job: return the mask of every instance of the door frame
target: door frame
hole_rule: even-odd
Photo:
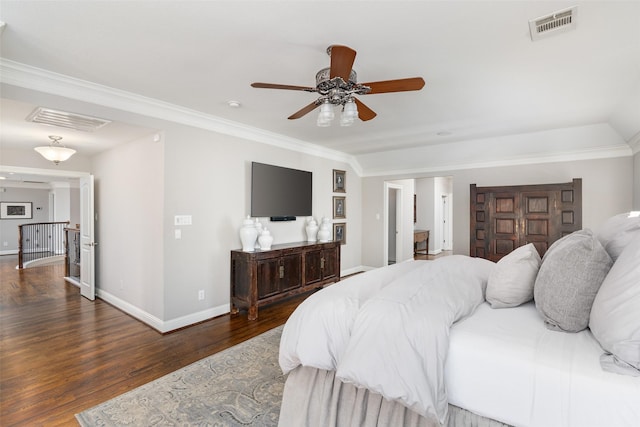
[[[402,202],[404,195],[404,188],[402,185],[389,182],[384,182],[384,190],[383,207],[384,211],[383,232],[383,265],[388,265],[389,259],[389,206],[389,191],[392,189],[397,191],[396,198],[396,227],[397,231],[396,236],[396,262],[403,259],[402,246],[403,227]]]
[[[0,164],[0,173],[34,175],[46,176],[60,178],[76,178],[81,180],[91,176],[91,180],[93,183],[93,176],[88,172],[73,171],[57,169],[49,169],[22,167],[3,165]],[[90,288],[90,292],[87,290],[81,294],[91,300],[95,299],[95,277],[92,273],[93,278]],[[86,260],[93,265],[93,271],[95,271],[95,250],[91,250],[91,256],[93,259]],[[92,186],[90,201],[92,205],[94,202],[93,188]],[[91,230],[92,240],[95,233],[95,223]],[[90,206],[90,211],[93,212],[95,206]],[[91,220],[94,221],[93,214]],[[95,242],[91,243],[95,246]]]

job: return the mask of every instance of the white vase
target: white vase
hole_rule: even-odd
[[[240,230],[240,237],[242,244],[242,250],[246,252],[252,252],[255,250],[256,240],[258,236],[258,232],[253,221],[248,215],[247,218],[243,221],[243,225]]]
[[[318,226],[316,221],[311,217],[308,221],[307,225],[305,228],[306,233],[308,242],[315,242],[317,239],[317,235],[319,227]]]
[[[264,228],[258,238],[259,243],[261,251],[262,250],[268,250],[270,249],[273,242],[273,237],[269,231],[268,229]]]
[[[263,227],[262,223],[259,222],[257,218],[256,217],[254,225],[257,231],[257,233],[258,239],[256,239],[255,248],[260,248],[260,245],[258,241],[260,235],[261,235],[263,228]]]
[[[328,218],[323,218],[317,235],[318,241],[323,242],[327,242],[329,241],[331,236],[330,221]]]

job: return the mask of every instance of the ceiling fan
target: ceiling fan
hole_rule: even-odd
[[[342,106],[341,126],[350,126],[358,116],[362,121],[369,121],[377,114],[354,96],[395,92],[421,90],[426,83],[419,77],[364,83],[358,83],[356,73],[352,68],[356,55],[356,51],[346,46],[338,45],[332,45],[327,48],[327,53],[331,59],[330,67],[320,70],[316,75],[316,87],[311,87],[252,82],[251,87],[258,88],[296,90],[319,93],[320,97],[313,102],[291,115],[287,119],[298,119],[320,107],[317,124],[322,127],[329,126],[334,116],[333,106]]]

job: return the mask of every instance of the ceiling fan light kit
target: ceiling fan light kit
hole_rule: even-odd
[[[331,67],[320,70],[316,75],[316,87],[310,87],[265,83],[252,83],[251,87],[260,88],[294,90],[318,93],[320,97],[310,104],[288,117],[290,120],[299,118],[320,107],[320,112],[317,119],[317,125],[321,127],[328,127],[335,116],[333,106],[341,106],[342,110],[340,122],[340,126],[351,126],[357,117],[364,121],[372,120],[377,114],[356,98],[355,95],[363,95],[394,92],[421,90],[424,86],[424,80],[420,77],[365,83],[361,84],[357,83],[357,74],[352,68],[356,55],[356,51],[346,46],[332,45],[327,48],[327,52],[331,58]]]
[[[40,154],[46,159],[53,162],[57,165],[62,161],[68,160],[72,155],[76,153],[76,150],[62,146],[59,141],[63,138],[59,136],[54,136],[52,135],[48,137],[52,140],[51,141],[50,145],[46,146],[35,147],[34,150]]]

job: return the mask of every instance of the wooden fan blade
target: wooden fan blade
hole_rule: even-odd
[[[411,78],[392,80],[375,82],[365,83],[361,83],[362,85],[370,87],[371,91],[367,94],[374,94],[407,91],[413,91],[422,89],[425,84],[424,80],[420,77]]]
[[[376,117],[377,114],[363,103],[356,98],[354,98],[356,105],[357,105],[358,113],[359,118],[363,121],[367,121],[372,119]]]
[[[316,88],[299,86],[287,85],[264,83],[257,82],[250,85],[255,88],[281,89],[292,90],[297,90],[315,92]]]
[[[356,55],[357,52],[346,46],[338,45],[331,45],[331,55],[330,78],[341,77],[346,82],[348,82]]]
[[[302,117],[317,108],[320,105],[313,102],[295,113],[288,117],[289,120],[297,119]]]

